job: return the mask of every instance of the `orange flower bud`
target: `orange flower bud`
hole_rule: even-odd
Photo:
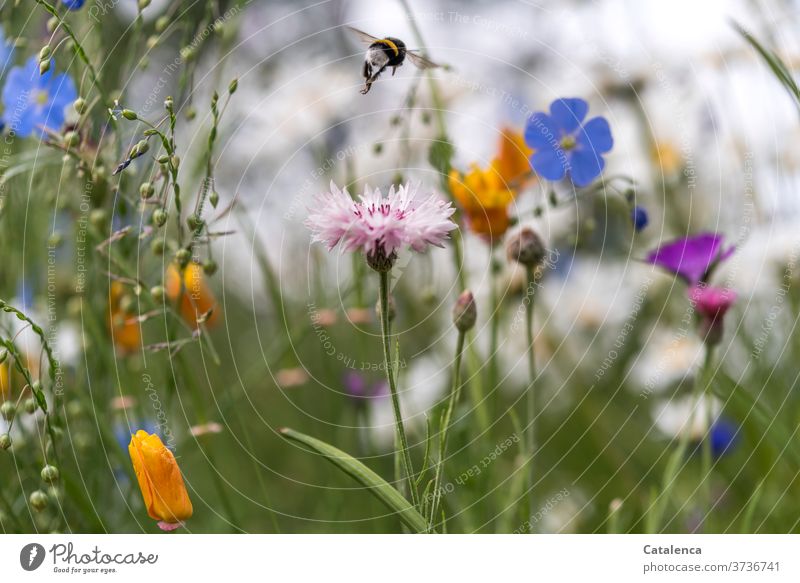
[[[10,378],[8,366],[6,362],[0,363],[0,401],[3,401],[10,396]]]
[[[152,518],[160,521],[159,526],[165,530],[170,530],[192,516],[193,510],[180,470],[172,452],[164,446],[158,435],[140,430],[130,438],[129,452],[148,514]]]
[[[198,319],[211,310],[213,310],[205,322],[209,326],[215,323],[219,315],[219,309],[214,296],[205,282],[202,267],[196,263],[190,262],[183,271],[183,287],[181,283],[179,268],[173,264],[169,266],[166,274],[165,287],[167,297],[175,303],[182,294],[179,308],[182,318],[191,326],[196,328]]]
[[[141,348],[141,332],[139,323],[134,315],[124,309],[122,305],[122,300],[125,295],[125,287],[120,281],[115,281],[111,283],[109,312],[110,310],[110,320],[109,325],[112,331],[114,344],[121,353],[126,354],[134,353]]]

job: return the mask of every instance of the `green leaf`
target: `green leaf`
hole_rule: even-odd
[[[759,54],[769,67],[773,73],[794,100],[796,105],[800,110],[800,90],[789,69],[780,57],[762,44],[750,33],[735,21],[731,23],[736,30]]]
[[[762,395],[754,395],[734,379],[722,371],[717,371],[711,385],[712,391],[730,407],[742,421],[748,420],[757,430],[757,434],[761,436],[759,444],[765,443],[770,445],[774,454],[789,458],[794,466],[800,466],[800,452],[794,447],[789,446],[796,440],[797,428],[790,433],[786,426],[772,409],[763,402]]]
[[[439,136],[432,144],[429,153],[429,162],[433,168],[437,170],[442,178],[443,183],[447,184],[447,178],[451,169],[451,161],[456,149],[446,136]]]
[[[335,447],[317,439],[287,428],[283,428],[278,431],[282,436],[290,440],[304,444],[315,452],[323,456],[329,461],[363,485],[377,498],[399,517],[412,531],[422,533],[427,531],[427,523],[421,514],[393,487],[377,474],[362,463],[351,456]]]

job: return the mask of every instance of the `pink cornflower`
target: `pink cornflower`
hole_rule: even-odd
[[[723,331],[722,324],[724,316],[737,299],[737,295],[734,290],[702,285],[695,285],[688,290],[688,295],[702,319],[702,325],[701,334],[709,344],[715,345],[721,340]]]
[[[363,195],[357,200],[352,199],[346,189],[341,190],[331,181],[330,192],[319,195],[316,199],[305,224],[313,233],[313,240],[324,243],[330,251],[339,244],[344,251],[363,250],[371,267],[379,271],[388,271],[393,265],[398,249],[407,244],[418,253],[424,251],[428,245],[442,246],[450,231],[457,227],[450,219],[455,210],[450,203],[445,202],[432,193],[425,197],[417,198],[418,187],[408,185],[390,188],[388,195],[384,198],[379,190],[366,187]]]

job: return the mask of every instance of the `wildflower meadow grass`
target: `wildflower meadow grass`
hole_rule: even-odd
[[[671,533],[796,533],[800,530],[799,235],[798,7],[788,2],[636,3],[608,0],[543,3],[390,0],[309,2],[229,0],[25,0],[0,4],[0,310],[0,528],[5,533]]]

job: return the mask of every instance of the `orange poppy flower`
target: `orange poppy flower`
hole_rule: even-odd
[[[510,223],[508,208],[516,196],[518,190],[531,174],[529,160],[532,150],[525,145],[523,136],[519,133],[503,129],[499,143],[498,154],[492,161],[488,168],[482,169],[476,165],[472,165],[470,171],[465,175],[453,169],[449,176],[450,189],[464,213],[469,229],[491,241],[502,236],[507,230]]]
[[[158,435],[139,430],[131,438],[128,449],[148,514],[152,518],[159,521],[159,527],[165,530],[172,530],[193,515],[193,509],[180,470],[173,454],[162,442]]]
[[[176,302],[181,298],[179,309],[182,317],[189,325],[195,328],[198,326],[197,319],[211,311],[205,322],[208,325],[213,325],[219,317],[219,309],[214,296],[205,281],[202,267],[195,263],[189,263],[183,271],[183,286],[182,284],[179,269],[176,265],[170,265],[167,270],[165,286],[166,295],[171,301]]]

